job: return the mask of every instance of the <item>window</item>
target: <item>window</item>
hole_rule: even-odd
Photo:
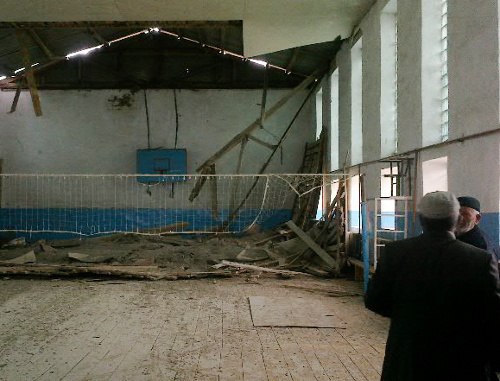
[[[442,84],[441,109],[441,127],[442,141],[448,140],[449,136],[448,115],[448,57],[447,51],[448,47],[447,38],[447,0],[442,0],[441,27],[441,59],[442,65],[441,72],[442,76],[441,80]]]
[[[447,53],[447,8],[445,0],[421,0],[422,9],[421,48],[421,88],[422,110],[422,146],[430,145],[442,142],[448,138],[448,76]]]
[[[351,165],[362,163],[362,149],[363,145],[362,138],[362,38],[360,38],[351,49]]]
[[[316,94],[316,102],[315,100],[316,106],[316,139],[318,139],[319,138],[322,131],[323,121],[323,104],[322,106],[323,98],[323,92],[321,87],[320,89]]]
[[[398,173],[397,167],[389,167],[381,170],[380,191],[380,197],[386,197],[397,196],[397,180],[396,176]],[[395,230],[395,200],[382,200],[380,205],[381,209],[381,221],[380,225],[382,229]]]
[[[381,157],[385,157],[390,156],[397,152],[397,0],[390,0],[384,8],[380,16],[381,34],[381,89],[380,112],[381,134]]]
[[[424,195],[430,192],[437,191],[448,191],[447,162],[447,156],[439,158],[430,160],[422,162],[423,189],[423,193]]]
[[[349,230],[356,232],[359,232],[360,226],[360,199],[359,194],[360,190],[359,185],[360,187],[359,175],[351,177],[348,181],[348,212]]]
[[[334,170],[339,168],[339,79],[338,70],[333,72],[331,79],[331,138],[330,136],[331,142],[331,156],[330,154],[331,159],[330,168]]]

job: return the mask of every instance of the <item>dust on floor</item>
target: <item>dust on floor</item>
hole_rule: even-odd
[[[324,279],[302,276],[280,280],[275,274],[263,274],[253,278],[204,279],[172,282],[81,279],[64,280],[6,279],[0,281],[0,380],[255,380],[379,380],[389,321],[364,309],[361,293],[362,283],[342,279]],[[252,296],[289,298],[313,305],[321,302],[347,324],[342,328],[254,327],[248,300]]]

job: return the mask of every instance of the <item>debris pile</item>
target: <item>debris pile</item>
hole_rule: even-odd
[[[83,276],[94,275],[156,280],[161,279],[188,279],[212,276],[222,277],[248,273],[272,273],[284,277],[311,275],[323,277],[339,277],[346,263],[344,214],[345,188],[340,185],[337,195],[320,221],[312,221],[312,226],[304,230],[291,221],[276,228],[262,232],[249,232],[243,236],[217,235],[186,237],[169,235],[117,234],[93,238],[48,241],[43,240],[30,244],[21,236],[0,247],[0,275],[67,276]],[[304,220],[301,225],[306,226]]]

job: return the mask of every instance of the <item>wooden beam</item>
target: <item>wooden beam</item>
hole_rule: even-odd
[[[47,58],[51,59],[55,57],[55,54],[49,49],[45,43],[37,33],[34,29],[29,29],[29,33],[34,40],[42,50],[47,57]]]
[[[267,160],[260,169],[259,174],[262,174],[270,163],[275,154],[283,142],[291,128],[294,122],[310,98],[313,93],[315,93],[317,86],[313,86],[310,90],[307,96],[304,100],[285,131],[282,135],[278,143],[273,151]],[[244,203],[248,198],[259,181],[260,177],[257,177],[252,185],[248,191],[246,195],[235,210],[230,217],[230,222],[232,222],[232,219],[236,216],[236,212],[244,205]]]
[[[262,98],[261,103],[261,110],[260,123],[260,128],[264,128],[264,118],[266,106],[267,94],[269,75],[269,69],[268,65],[266,65],[265,72],[265,76],[264,81]]]
[[[193,201],[198,195],[202,188],[206,180],[206,176],[199,176],[195,185],[189,197],[189,201]],[[204,168],[201,174],[206,174],[210,172],[211,168],[211,166],[209,166]]]
[[[12,88],[16,87],[15,83],[21,79],[27,77],[27,71],[25,71],[21,74],[13,77],[9,77],[0,81],[0,88]],[[42,71],[61,62],[65,62],[67,58],[63,57],[57,57],[51,61],[44,64],[37,65],[33,68],[31,68],[33,73],[37,73]]]
[[[285,224],[304,241],[320,258],[332,268],[334,268],[336,263],[332,257],[323,249],[309,236],[302,230],[292,221],[289,221]]]
[[[241,140],[241,147],[238,159],[236,173],[239,174],[240,174],[242,166],[242,163],[244,151],[246,145],[248,141],[248,139],[249,138],[245,137]]]
[[[195,170],[199,172],[205,167],[211,164],[224,155],[224,154],[232,149],[241,142],[242,139],[256,129],[260,127],[261,117],[259,117],[251,124],[244,130],[238,134],[232,139],[223,147],[208,159],[201,165]],[[287,102],[296,94],[301,91],[305,89],[312,83],[316,80],[315,76],[311,75],[305,79],[305,80],[286,95],[267,111],[264,116],[264,120],[270,117],[275,113]]]
[[[217,269],[224,267],[231,267],[251,270],[278,274],[291,276],[296,275],[312,276],[311,274],[299,272],[288,270],[282,270],[263,267],[252,265],[234,262],[223,260],[220,264],[214,265],[211,267]]]
[[[248,135],[247,138],[254,141],[259,144],[267,148],[271,149],[275,149],[276,147],[277,146],[263,141],[257,138],[252,135]]]
[[[40,100],[37,88],[34,74],[32,64],[30,60],[28,39],[26,33],[22,30],[16,30],[16,36],[21,47],[22,54],[26,73],[27,82],[36,116],[42,116],[42,112],[41,107]]]
[[[22,86],[21,81],[20,81],[16,89],[16,90],[13,102],[11,108],[10,113],[14,113],[16,110],[17,106],[21,91]]]

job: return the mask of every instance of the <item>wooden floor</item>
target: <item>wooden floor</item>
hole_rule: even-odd
[[[142,281],[52,280],[0,279],[0,380],[263,380],[379,380],[389,321],[365,310],[361,296],[342,296],[346,293],[361,293],[361,283],[343,280],[321,280],[316,278],[286,279],[271,278],[247,279],[240,277],[221,280],[165,281],[150,282]],[[299,328],[253,327],[248,296],[287,297],[321,301],[332,309],[346,323],[346,328]]]

